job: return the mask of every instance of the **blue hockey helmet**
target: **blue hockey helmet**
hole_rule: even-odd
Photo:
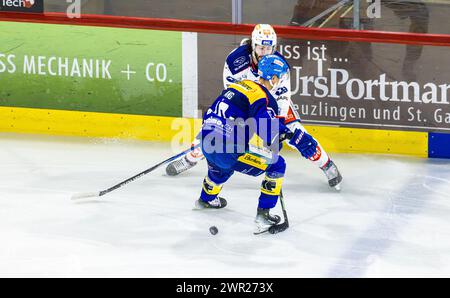
[[[258,64],[258,73],[260,77],[266,80],[272,80],[273,76],[277,76],[280,80],[289,70],[287,63],[280,57],[276,55],[267,55],[262,57]]]

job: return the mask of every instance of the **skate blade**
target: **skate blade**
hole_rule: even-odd
[[[194,211],[212,210],[218,210],[221,208],[212,208],[206,207],[202,205],[196,201],[193,208],[191,209]]]
[[[219,208],[215,208],[201,207],[199,208],[195,206],[192,209],[192,211],[200,211],[211,212],[221,210],[226,210],[228,209]]]
[[[267,228],[267,229],[262,230],[258,228],[255,228],[254,232],[253,233],[254,235],[258,235],[263,234],[268,232],[271,226],[270,226],[268,227]]]
[[[263,231],[257,232],[256,231],[252,233],[255,235],[258,235],[266,233],[268,233],[269,230],[265,230],[267,231]]]

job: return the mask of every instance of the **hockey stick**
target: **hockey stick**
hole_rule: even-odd
[[[71,199],[75,200],[94,197],[100,197],[129,183],[147,174],[168,163],[174,160],[199,147],[200,143],[186,150],[161,162],[132,177],[125,180],[107,189],[103,190],[99,192],[90,192],[74,194]]]
[[[280,193],[280,201],[283,213],[284,218],[284,222],[283,223],[274,225],[270,227],[268,231],[269,231],[270,234],[274,234],[279,233],[284,231],[289,227],[289,223],[285,206],[283,196],[282,190]]]

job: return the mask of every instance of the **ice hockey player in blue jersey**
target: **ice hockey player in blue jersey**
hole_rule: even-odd
[[[256,224],[255,234],[267,232],[270,227],[278,223],[281,218],[269,212],[277,203],[279,197],[286,168],[285,160],[279,154],[282,145],[281,141],[289,138],[289,143],[300,151],[307,159],[314,155],[317,143],[312,136],[300,130],[293,133],[284,125],[285,119],[277,117],[278,105],[270,91],[279,86],[279,82],[287,73],[288,67],[284,60],[276,55],[265,55],[258,64],[260,78],[257,83],[250,80],[245,80],[232,83],[228,88],[223,91],[204,115],[201,136],[202,151],[208,163],[208,173],[203,182],[203,187],[200,197],[196,202],[197,208],[224,208],[227,204],[227,200],[218,196],[225,182],[237,171],[248,175],[257,176],[265,174],[262,182],[255,222]]]
[[[228,88],[232,83],[243,80],[250,80],[258,83],[260,76],[258,72],[258,61],[266,55],[272,54],[276,55],[287,64],[286,60],[282,56],[276,49],[277,43],[277,36],[272,26],[265,24],[259,24],[255,26],[250,39],[244,39],[239,47],[235,49],[228,55],[224,64],[223,75],[224,89]],[[286,126],[293,132],[299,129],[307,133],[306,129],[302,125],[298,114],[291,99],[291,92],[290,73],[288,69],[287,74],[280,81],[277,87],[270,91],[271,95],[276,99],[278,106],[278,115],[285,117]],[[323,171],[327,178],[329,186],[339,189],[342,180],[342,176],[336,166],[322,146],[318,142],[315,154],[308,159]],[[183,157],[173,162],[167,166],[166,171],[168,175],[174,176],[191,168],[204,158],[200,147],[190,152]]]

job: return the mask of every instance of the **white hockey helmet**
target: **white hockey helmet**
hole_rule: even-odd
[[[272,48],[272,52],[268,54],[272,54],[275,52],[277,43],[277,36],[272,26],[268,24],[259,24],[254,27],[252,34],[251,42],[252,40],[252,48],[254,52],[256,47],[256,46],[260,45],[261,46],[271,46]]]

